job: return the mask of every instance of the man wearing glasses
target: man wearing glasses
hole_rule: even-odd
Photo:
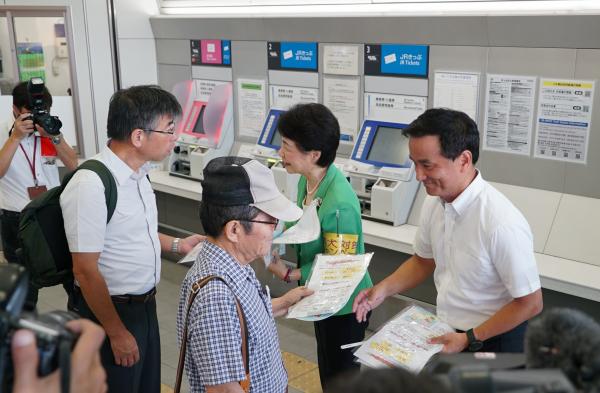
[[[107,211],[103,184],[97,173],[87,170],[79,170],[69,182],[60,199],[65,225],[65,231],[73,259],[73,270],[76,281],[72,302],[74,309],[82,316],[99,322],[108,336],[101,349],[101,359],[107,373],[108,391],[113,392],[160,392],[160,341],[154,296],[161,272],[161,250],[188,253],[203,237],[196,234],[182,240],[158,233],[157,209],[154,192],[146,175],[149,168],[148,161],[161,161],[169,155],[178,136],[174,131],[174,121],[181,113],[181,108],[175,97],[157,86],[135,86],[115,93],[110,100],[107,124],[109,144],[95,159],[101,161],[110,171],[116,182],[118,199],[114,213],[107,224]]]
[[[268,289],[263,290],[249,264],[269,254],[274,230],[279,220],[296,221],[302,214],[302,210],[288,200],[278,191],[271,171],[257,161],[238,157],[220,157],[210,161],[204,170],[203,191],[200,218],[207,237],[193,266],[188,272],[182,284],[177,320],[178,342],[182,342],[184,328],[187,324],[187,345],[186,368],[191,392],[243,392],[240,384],[246,377],[242,351],[242,334],[236,304],[238,300],[245,317],[249,358],[249,382],[252,392],[284,393],[287,389],[287,375],[282,362],[274,316],[285,315],[289,307],[313,292],[303,287],[297,287],[279,298],[270,298]],[[186,314],[190,293],[198,281],[214,274],[224,280],[213,280],[197,291],[197,295],[190,307],[186,323]]]

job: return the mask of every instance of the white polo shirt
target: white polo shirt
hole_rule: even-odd
[[[80,170],[74,175],[61,195],[60,202],[63,213],[66,236],[71,252],[100,252],[98,267],[106,282],[110,295],[139,294],[147,292],[159,283],[161,268],[161,251],[158,233],[158,222],[155,196],[150,183],[146,176],[148,165],[135,172],[107,147],[94,158],[104,163],[114,176],[117,185],[118,197],[115,211],[110,222],[106,224],[107,210],[103,183],[97,174],[89,170]]]
[[[418,256],[435,260],[434,280],[437,290],[437,315],[456,329],[465,330],[478,326],[515,298],[531,294],[541,287],[533,247],[533,237],[527,221],[516,207],[502,194],[483,179],[479,172],[470,185],[451,203],[446,203],[438,197],[428,197],[423,206],[420,225],[416,237],[414,249]]]
[[[25,154],[33,164],[35,140],[37,138],[37,147],[35,151],[35,171],[39,186],[44,185],[49,189],[53,188],[60,185],[59,173],[56,163],[56,157],[42,157],[41,152],[41,141],[39,136],[32,135],[23,139],[20,144],[23,148],[17,148],[6,173],[0,180],[0,208],[16,212],[20,212],[30,201],[29,195],[27,189],[35,185],[32,171]],[[6,129],[0,132],[0,147],[4,145],[9,137],[10,124]]]

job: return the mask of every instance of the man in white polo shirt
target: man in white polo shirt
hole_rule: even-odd
[[[507,198],[483,179],[481,174],[475,167],[479,154],[479,132],[474,121],[463,113],[447,109],[435,108],[426,111],[402,131],[409,139],[410,156],[415,165],[417,179],[422,182],[429,196],[423,205],[420,224],[415,241],[415,254],[402,264],[396,271],[372,288],[363,291],[356,297],[353,308],[360,322],[370,310],[381,304],[386,297],[411,289],[433,274],[437,293],[437,315],[458,331],[431,340],[444,345],[443,351],[448,353],[459,352],[464,350],[494,352],[523,352],[526,321],[542,311],[542,294],[533,248],[533,236],[526,220]]]
[[[117,203],[113,216],[107,225],[107,211],[103,183],[97,174],[88,170],[79,170],[69,182],[60,199],[66,234],[73,260],[73,270],[76,281],[72,302],[73,308],[82,316],[100,322],[106,333],[107,339],[101,349],[101,359],[107,373],[107,381],[110,393],[160,393],[160,340],[156,310],[155,294],[161,271],[161,250],[188,253],[204,236],[195,235],[180,240],[158,233],[157,209],[154,192],[146,175],[149,168],[148,161],[161,161],[171,152],[177,139],[174,122],[181,112],[181,108],[174,96],[156,86],[135,86],[116,92],[111,99],[107,123],[109,145],[95,158],[103,163],[111,172],[117,185]]]
[[[44,191],[55,187],[60,184],[59,174],[56,162],[59,158],[70,172],[77,166],[77,157],[76,153],[60,134],[56,135],[49,135],[40,125],[34,125],[31,115],[32,109],[28,92],[28,82],[22,82],[15,86],[12,92],[14,121],[12,126],[0,133],[0,143],[3,147],[0,151],[0,195],[2,247],[5,259],[11,263],[20,263],[15,251],[19,248],[17,237],[20,215],[23,208],[28,204],[31,199]],[[30,287],[25,308],[33,309],[37,301],[37,289]],[[49,111],[52,105],[52,97],[45,86],[40,98],[45,109]]]

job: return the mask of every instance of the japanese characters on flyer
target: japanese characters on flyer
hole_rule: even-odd
[[[532,127],[535,93],[536,77],[530,76],[500,75],[488,74],[486,93],[486,105],[484,129],[484,138],[483,149],[515,154],[530,155],[532,134]]]
[[[589,81],[546,79],[542,79],[540,84],[535,149],[535,157],[585,164],[587,160],[589,137],[595,82]]]

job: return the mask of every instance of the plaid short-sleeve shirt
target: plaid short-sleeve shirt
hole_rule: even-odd
[[[261,287],[251,267],[241,265],[224,250],[210,242],[206,241],[192,268],[188,272],[182,284],[177,320],[177,328],[178,342],[181,342],[185,312],[192,284],[208,275],[217,275],[223,277],[232,290],[219,280],[212,280],[199,292],[190,311],[186,360],[186,371],[192,392],[206,392],[206,386],[216,385],[243,380],[245,375],[241,350],[241,333],[238,315],[236,311],[234,294],[239,301],[245,315],[248,331],[250,378],[250,392],[284,393],[287,388],[287,376],[281,356],[276,325],[273,317],[270,297]]]

